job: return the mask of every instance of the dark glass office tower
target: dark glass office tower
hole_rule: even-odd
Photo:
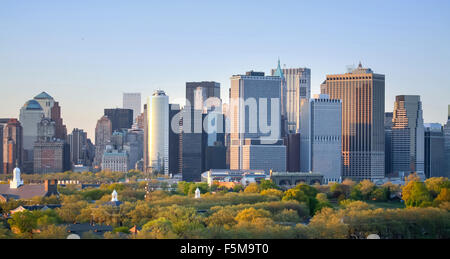
[[[117,108],[115,109],[105,109],[104,111],[104,115],[108,117],[111,121],[112,125],[112,131],[120,131],[123,129],[131,129],[133,122],[133,110],[129,109],[123,109]]]

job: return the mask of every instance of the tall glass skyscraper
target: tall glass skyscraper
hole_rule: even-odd
[[[443,128],[441,124],[437,123],[424,123],[425,131],[425,147],[424,145],[425,153],[425,157],[424,162],[425,166],[425,174],[426,178],[437,177],[447,177],[450,175],[446,174],[445,157],[445,149]]]
[[[152,169],[154,173],[157,172],[168,175],[169,171],[169,101],[169,97],[161,90],[156,90],[151,97],[148,98],[148,105],[147,103],[148,110],[149,136],[148,140],[149,156],[149,165]]]
[[[320,173],[324,175],[325,183],[341,181],[341,170],[342,166],[341,155],[341,146],[342,104],[341,100],[330,99],[328,95],[323,94],[314,96],[312,99],[302,99],[301,103],[300,142],[300,172],[309,172]]]
[[[286,171],[286,147],[281,139],[281,104],[280,100],[281,94],[281,78],[277,76],[266,76],[261,72],[250,71],[243,75],[236,75],[231,78],[230,112],[231,122],[231,133],[230,137],[231,141],[230,152],[230,169],[235,170],[263,170]],[[262,120],[266,120],[267,124],[272,126],[271,131],[264,132],[261,126]]]
[[[393,172],[397,174],[406,175],[415,172],[422,176],[424,172],[424,133],[422,104],[420,100],[420,96],[410,95],[402,95],[397,97],[394,105],[392,133],[392,160]]]
[[[211,82],[207,81],[200,82],[186,82],[186,106],[190,106],[191,109],[204,111],[206,103],[205,102],[208,98],[215,97],[220,99],[220,83],[212,81]]]
[[[385,141],[384,130],[385,94],[385,75],[374,73],[371,69],[365,68],[360,64],[358,68],[349,73],[334,75],[328,75],[326,80],[322,85],[320,90],[329,95],[331,99],[338,99],[342,100],[342,133],[343,179],[348,178],[358,181],[366,179],[374,180],[384,178]]]
[[[23,130],[23,168],[22,168],[24,172],[32,172],[33,168],[33,148],[34,144],[37,140],[38,134],[38,122],[39,124],[44,116],[45,116],[44,111],[40,104],[35,100],[29,100],[20,110],[19,120],[22,126]]]

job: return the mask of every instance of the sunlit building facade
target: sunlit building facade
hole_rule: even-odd
[[[363,68],[361,63],[358,68],[349,73],[333,75],[327,75],[326,81],[322,84],[321,88],[324,94],[328,94],[331,99],[337,99],[342,100],[342,151],[343,171],[342,175],[343,179],[348,178],[358,181],[366,179],[374,180],[384,178],[385,141],[384,130],[385,94],[385,76],[381,74],[376,74],[371,69]]]
[[[168,175],[169,169],[169,97],[161,90],[156,90],[151,97],[149,97],[147,106],[148,108],[149,136],[148,140],[149,154],[149,165],[152,169],[153,172],[163,173]]]

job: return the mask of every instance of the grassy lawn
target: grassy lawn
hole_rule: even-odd
[[[376,207],[376,208],[391,209],[401,208],[405,208],[405,205],[399,201],[382,202],[370,201],[366,201],[367,203],[372,205]]]
[[[399,201],[378,202],[376,202],[378,201],[363,201],[365,202],[376,207],[376,208],[391,209],[401,208],[405,208],[405,205]],[[339,207],[339,203],[334,199],[333,199],[329,201],[333,207],[333,208],[338,209]]]

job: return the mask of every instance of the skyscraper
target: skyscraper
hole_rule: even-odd
[[[141,94],[139,93],[123,93],[123,108],[125,109],[129,109],[133,110],[133,120],[136,121],[136,119],[141,113]]]
[[[51,109],[51,117],[50,117],[55,123],[55,138],[60,139],[66,139],[67,133],[67,129],[65,125],[63,124],[63,120],[61,116],[61,107],[59,106],[59,102],[54,102],[53,106]]]
[[[33,154],[33,172],[37,174],[48,173],[54,173],[63,172],[70,169],[70,149],[68,144],[63,140],[55,138],[55,122],[48,118],[43,118],[38,125],[38,140],[34,143]]]
[[[281,78],[277,76],[265,76],[263,72],[257,72],[251,71],[243,75],[236,75],[231,78],[231,90],[230,107],[231,127],[230,170],[263,170],[286,171],[286,147],[281,139],[281,104],[280,100],[281,94]]]
[[[349,73],[336,75],[327,75],[327,78],[322,87],[323,93],[328,94],[331,99],[338,99],[342,100],[342,131],[343,179],[348,178],[358,181],[366,179],[374,180],[384,178],[385,140],[384,134],[385,84],[385,76],[381,74],[375,74],[371,69],[363,68],[360,63],[358,68]]]
[[[6,174],[11,174],[16,166],[21,166],[22,162],[22,144],[23,132],[22,127],[20,123],[17,119],[9,119],[5,125],[0,122],[0,126],[2,145],[0,148],[2,150],[1,155],[0,161],[2,161],[0,172]]]
[[[330,99],[327,94],[315,95],[313,99],[302,99],[300,103],[300,160],[300,172],[311,172],[323,174],[325,182],[337,182],[341,181],[342,162],[341,157],[341,150],[342,144],[341,139],[342,133],[341,129],[342,121],[342,104],[341,100]]]
[[[90,146],[89,140],[87,137],[87,133],[81,129],[75,128],[69,136],[68,134],[67,141],[70,147],[71,161],[71,165],[78,165],[91,166],[92,164],[95,152],[93,153]]]
[[[287,172],[300,172],[300,133],[290,133],[292,134],[288,134],[287,139]]]
[[[104,115],[108,117],[110,120],[112,124],[112,131],[120,131],[124,129],[131,129],[133,124],[134,117],[133,114],[133,110],[129,109],[123,109],[118,108],[114,109],[104,109]]]
[[[169,173],[173,175],[180,173],[179,163],[180,145],[180,139],[179,132],[175,131],[172,130],[172,124],[172,120],[176,120],[173,123],[178,125],[178,130],[180,125],[180,121],[179,119],[175,117],[181,110],[179,104],[169,104],[169,159]]]
[[[161,90],[156,90],[148,100],[148,105],[147,103],[148,111],[149,133],[149,147],[149,163],[154,173],[156,172],[168,175],[169,165],[169,97]]]
[[[124,147],[125,150],[128,154],[129,162],[128,160],[129,164],[128,170],[136,168],[136,163],[142,159],[143,157],[143,145],[144,131],[140,129],[131,129],[126,133]]]
[[[393,117],[393,112],[386,112],[385,115],[384,126],[385,124],[385,175],[391,175],[392,173],[392,133],[393,121],[392,123]]]
[[[94,165],[98,170],[100,167],[100,165],[102,161],[102,157],[104,152],[107,145],[110,144],[112,132],[112,124],[110,119],[106,116],[102,116],[97,122],[95,132],[95,152]]]
[[[188,106],[185,106],[181,111],[181,119],[180,124],[182,130],[179,135],[180,139],[179,146],[179,168],[183,181],[193,182],[194,181],[200,181],[203,167],[203,149],[202,114],[202,110],[195,110]]]
[[[186,82],[186,106],[189,106],[194,109],[204,111],[205,102],[208,98],[215,97],[220,99],[220,83],[203,81],[201,82]]]
[[[450,175],[450,104],[448,107],[448,118],[447,122],[444,127],[444,131],[445,149],[445,153],[446,169],[446,173],[449,177]]]
[[[148,115],[148,111],[147,104],[144,104],[143,119],[144,124],[143,127],[144,132],[143,141],[143,170],[145,173],[149,173],[149,140],[148,142],[149,136],[149,132]]]
[[[424,161],[425,171],[425,178],[438,177],[449,177],[450,175],[447,174],[445,166],[445,158],[444,135],[442,125],[438,123],[427,123],[424,125],[425,129],[425,157]]]
[[[272,75],[277,76],[282,76],[285,81],[285,98],[282,102],[285,106],[285,112],[287,121],[288,129],[290,133],[294,133],[298,130],[299,126],[298,124],[300,112],[300,103],[301,99],[307,99],[311,98],[311,70],[308,68],[295,68],[281,69],[280,62],[278,60],[278,68],[272,70]]]
[[[0,174],[3,174],[3,132],[5,124],[9,121],[9,118],[0,118],[0,138],[1,142],[0,153]]]
[[[404,95],[396,96],[396,100],[394,105],[392,133],[392,160],[393,172],[396,174],[401,173],[403,176],[415,172],[422,175],[424,171],[424,133],[422,104],[420,100],[420,96]]]
[[[53,117],[52,116],[52,112],[51,111],[55,103],[54,98],[45,92],[43,92],[34,97],[34,100],[38,102],[42,108],[44,113],[44,117],[49,118]]]
[[[35,100],[29,100],[20,110],[19,120],[22,126],[23,132],[23,171],[28,173],[33,170],[33,148],[34,144],[37,140],[38,130],[38,125],[41,121],[44,116],[44,111],[39,103]]]

